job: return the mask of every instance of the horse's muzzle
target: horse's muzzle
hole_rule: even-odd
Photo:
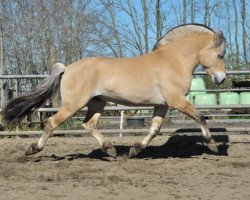
[[[213,82],[217,84],[222,84],[226,78],[226,74],[223,72],[217,72],[213,74],[212,77]]]

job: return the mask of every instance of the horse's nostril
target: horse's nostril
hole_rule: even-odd
[[[220,83],[221,84],[225,81],[225,77]]]
[[[215,76],[214,81],[216,84],[222,84],[225,80],[225,78],[222,78]]]

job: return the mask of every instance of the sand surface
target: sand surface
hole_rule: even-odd
[[[246,199],[250,199],[250,144],[237,143],[235,144],[221,144],[220,149],[220,155],[215,155],[209,151],[203,144],[197,144],[191,141],[185,142],[169,142],[165,136],[160,136],[154,139],[150,146],[135,159],[129,159],[128,154],[130,146],[136,142],[141,140],[143,136],[134,136],[132,137],[111,137],[110,140],[114,143],[118,153],[118,158],[115,160],[103,154],[99,148],[98,143],[91,137],[75,137],[68,138],[54,137],[50,138],[44,150],[38,154],[28,157],[24,157],[24,153],[31,142],[37,141],[37,138],[6,138],[0,139],[0,199],[16,199],[20,200],[39,199],[58,199],[62,200],[71,199],[101,199],[105,200],[114,199],[152,199],[157,200],[168,199],[199,199],[203,200],[208,199],[236,199],[241,200]]]

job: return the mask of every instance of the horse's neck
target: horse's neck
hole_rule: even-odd
[[[199,53],[190,49],[181,48],[177,50],[176,50],[170,46],[165,48],[163,46],[162,48],[158,50],[161,55],[163,55],[163,59],[167,62],[166,63],[172,67],[177,68],[181,71],[185,73],[188,75],[192,76],[192,74],[195,69],[198,65],[199,64],[198,59],[198,55]]]
[[[191,74],[192,74],[195,69],[199,64],[199,56],[202,49],[206,48],[207,45],[209,45],[211,38],[208,36],[206,36],[198,34],[194,34],[186,37],[175,40],[170,42],[165,46],[160,46],[159,51],[162,51],[163,55],[165,54],[167,58],[175,58],[176,60],[174,61],[176,65],[179,65],[179,68],[184,70]]]

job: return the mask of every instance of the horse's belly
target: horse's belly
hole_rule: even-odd
[[[139,105],[144,106],[165,105],[165,101],[161,94],[156,92],[152,92],[149,94],[143,94],[142,92],[138,92],[130,94],[120,93],[108,92],[101,95],[99,96],[106,101],[114,102],[114,103],[131,106],[135,106]]]

